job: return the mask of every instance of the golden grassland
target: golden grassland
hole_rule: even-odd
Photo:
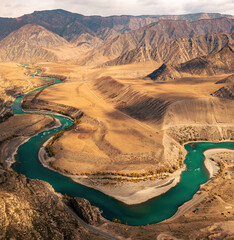
[[[153,62],[103,68],[96,68],[88,66],[78,66],[66,64],[42,63],[40,65],[45,68],[47,73],[52,74],[66,75],[67,79],[64,83],[46,89],[39,95],[39,99],[55,103],[67,105],[80,109],[86,115],[81,119],[81,123],[73,132],[67,132],[52,145],[56,154],[53,165],[61,169],[65,169],[71,173],[94,172],[139,172],[145,172],[158,168],[166,167],[169,169],[174,166],[178,158],[171,164],[164,161],[163,152],[164,147],[162,141],[164,133],[161,123],[153,121],[143,121],[137,120],[117,109],[117,103],[107,97],[108,93],[104,95],[97,90],[94,85],[96,79],[106,76],[111,76],[120,83],[133,89],[137,92],[154,98],[158,98],[173,102],[190,99],[211,98],[210,94],[220,88],[220,84],[215,84],[215,82],[225,77],[225,75],[213,77],[198,77],[181,79],[173,82],[158,83],[142,78],[155,69],[156,64]]]

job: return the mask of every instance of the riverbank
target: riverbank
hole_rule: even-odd
[[[167,192],[172,188],[176,186],[180,181],[180,177],[182,173],[186,168],[184,167],[174,172],[170,176],[163,180],[144,181],[140,181],[137,183],[129,182],[125,182],[113,184],[103,184],[95,182],[87,176],[79,176],[68,174],[62,172],[57,170],[50,165],[51,158],[48,157],[46,152],[45,147],[50,140],[44,143],[40,150],[39,149],[38,157],[43,166],[59,173],[65,176],[70,178],[74,181],[87,187],[95,189],[126,204],[129,205],[139,204],[147,201],[151,199],[159,196]],[[209,173],[210,179],[217,174],[219,170],[218,164],[213,161],[209,159],[210,154],[216,153],[218,151],[223,151],[223,149],[212,149],[204,152],[205,157],[204,163]],[[181,205],[180,213],[184,212],[184,209],[192,206],[198,203],[198,198],[200,201],[204,199],[199,195],[199,198],[195,197],[190,201],[186,204],[185,208]]]
[[[234,152],[234,150],[222,148],[218,148],[216,149],[211,149],[207,150],[204,152],[205,160],[204,162],[205,166],[209,172],[210,176],[210,178],[211,178],[217,174],[219,170],[219,166],[218,165],[215,161],[211,160],[212,156],[215,154],[222,152]]]
[[[54,159],[48,157],[46,152],[45,147],[51,139],[50,137],[43,145],[38,152],[38,156],[39,160],[43,166],[49,169],[59,173],[65,176],[70,178],[74,181],[87,187],[95,189],[126,204],[130,205],[139,204],[147,201],[153,198],[161,195],[165,193],[175,186],[180,182],[181,173],[185,170],[185,166],[179,170],[178,170],[171,174],[168,178],[150,181],[151,180],[145,181],[141,181],[137,183],[129,182],[118,183],[114,185],[112,184],[96,184],[90,179],[86,176],[76,176],[69,174],[64,173],[57,170],[50,166],[50,161]]]
[[[220,167],[219,166],[216,162],[211,160],[210,158],[213,154],[213,151],[211,150],[206,150],[208,151],[204,152],[205,160],[204,159],[204,164],[209,173],[209,177],[211,178],[215,176],[216,176],[216,175],[219,171]],[[209,151],[211,152],[208,152]]]
[[[19,147],[28,141],[33,137],[37,135],[41,132],[41,130],[31,135],[26,137],[24,136],[20,136],[12,139],[7,142],[2,146],[1,153],[3,159],[5,159],[3,163],[5,169],[10,170],[13,163],[14,164],[16,162],[15,157],[16,153],[17,155],[18,149]],[[61,125],[60,121],[57,119],[55,119],[53,126],[44,128],[43,131],[50,130],[60,127]]]
[[[203,152],[204,156],[205,156],[204,163],[205,166],[209,173],[209,177],[210,179],[216,176],[217,172],[218,173],[220,169],[219,165],[214,161],[210,158],[215,154],[222,152],[234,152],[234,150],[223,148],[216,148],[214,149],[209,149]],[[207,192],[202,192],[204,193],[196,193],[190,201],[186,202],[181,206],[179,207],[177,212],[170,218],[164,221],[166,222],[170,222],[181,216],[187,212],[190,209],[201,202],[208,196]],[[210,182],[208,180],[208,182],[202,185],[203,186],[204,186]]]

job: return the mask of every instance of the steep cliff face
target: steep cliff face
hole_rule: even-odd
[[[71,200],[72,205],[79,217],[85,221],[87,223],[92,225],[97,223],[101,221],[101,213],[99,209],[94,206],[92,206],[88,200],[82,198],[76,197]]]

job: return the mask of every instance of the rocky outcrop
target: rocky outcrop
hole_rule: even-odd
[[[79,217],[85,221],[87,223],[91,225],[93,225],[97,223],[100,223],[101,219],[101,214],[98,208],[94,206],[92,206],[88,200],[82,198],[76,197],[75,198],[71,200],[72,205]]]
[[[216,96],[216,97],[229,99],[234,100],[234,85],[229,86],[223,87],[211,94],[212,96]]]
[[[211,75],[223,74],[232,73],[234,68],[234,54],[233,50],[234,44],[229,44],[231,45],[227,45],[221,49],[218,53],[209,55],[207,56],[196,58],[190,61],[181,64],[176,66],[176,70],[179,72],[194,74],[199,75]]]
[[[88,233],[75,218],[64,208],[64,204],[61,197],[57,195],[49,184],[39,180],[31,180],[22,175],[19,175],[11,171],[12,172],[1,170],[0,171],[0,239],[31,239],[29,240],[43,239],[96,239],[90,230]]]
[[[160,67],[150,74],[145,77],[147,77],[153,80],[161,81],[174,80],[181,77],[181,74],[177,71],[171,66],[168,66],[164,64],[163,63]]]

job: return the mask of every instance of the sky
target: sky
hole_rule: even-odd
[[[85,15],[99,15],[103,16],[118,15],[122,15],[126,14],[131,15],[152,15],[175,14],[182,14],[203,12],[212,13],[234,14],[234,0],[27,0],[0,0],[1,5],[0,12],[0,17],[18,17],[35,11],[57,9],[62,9]]]

